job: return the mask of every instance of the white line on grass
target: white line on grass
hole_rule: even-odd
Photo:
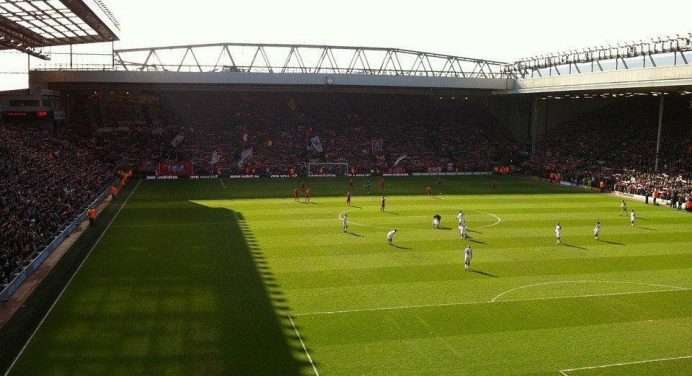
[[[309,361],[316,376],[319,376],[319,373],[307,348],[296,326],[292,317],[293,316],[288,316],[288,317],[295,332],[307,357]]]
[[[569,376],[567,372],[605,368],[629,365],[649,363],[667,361],[674,360],[687,359],[692,358],[692,355],[685,356],[673,357],[645,360],[619,363],[610,364],[595,366],[583,367],[568,369],[564,369],[559,371],[561,375],[565,376]]]
[[[632,284],[648,286],[659,287],[665,287],[673,289],[683,290],[686,289],[678,286],[673,286],[661,284],[656,284],[636,282],[626,281],[602,280],[571,280],[569,281],[555,281],[532,284],[521,286],[508,290],[497,295],[491,299],[491,302],[495,302],[499,298],[507,294],[519,290],[539,286],[554,284],[563,284],[586,283],[611,283]]]
[[[483,228],[490,227],[494,226],[498,224],[502,221],[501,218],[494,214],[480,211],[476,210],[470,210],[468,211],[475,212],[485,214],[494,217],[496,220],[497,221],[489,225],[477,226],[479,228]]]
[[[321,311],[301,313],[294,314],[293,316],[305,316],[326,315],[348,313],[397,310],[420,308],[428,308],[452,306],[491,304],[500,304],[508,302],[542,301],[547,300],[572,299],[576,298],[599,297],[611,296],[632,295],[650,293],[655,293],[675,291],[687,291],[692,289],[686,288],[677,288],[673,289],[667,289],[651,290],[627,292],[613,293],[560,296],[532,298],[510,299],[499,301],[482,301],[460,302],[447,303],[427,304],[369,308],[328,311]]]
[[[116,213],[115,216],[111,219],[106,228],[100,235],[74,273],[63,288],[55,300],[41,320],[29,338],[15,358],[8,369],[5,373],[5,376],[9,375],[10,372],[31,341],[53,309],[74,278],[85,263],[96,246],[100,241],[122,209],[139,186],[141,182],[141,179],[128,196]]]
[[[349,225],[352,224],[366,227],[384,229],[391,229],[387,227],[376,226],[358,223],[359,222],[349,221]],[[355,209],[348,209],[338,214],[338,218],[341,222],[343,219],[343,215]]]

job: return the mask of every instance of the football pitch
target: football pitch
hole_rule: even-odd
[[[692,366],[692,215],[628,201],[639,217],[634,228],[620,211],[618,198],[509,177],[447,177],[439,188],[434,177],[387,178],[386,183],[387,210],[380,212],[380,190],[373,178],[371,195],[365,192],[366,178],[356,178],[351,208],[345,205],[345,195],[350,189],[345,178],[304,179],[314,193],[310,205],[290,197],[300,179],[143,181],[125,193],[131,195],[12,366],[9,375],[580,375],[691,375]],[[471,238],[460,239],[455,216],[463,209]],[[470,244],[474,252],[470,271],[465,271],[463,250]],[[554,230],[557,221],[562,225],[562,244],[556,245]],[[432,229],[432,215],[442,215],[442,228]],[[342,215],[350,216],[350,232],[342,232]],[[595,221],[602,223],[600,240],[593,239]],[[399,230],[391,247],[386,240],[388,230]],[[429,184],[436,190],[431,198],[424,193]],[[497,190],[491,191],[490,180],[497,179]]]

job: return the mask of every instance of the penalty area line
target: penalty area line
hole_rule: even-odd
[[[654,287],[663,287],[668,288],[672,290],[686,290],[683,287],[661,284],[644,283],[640,282],[627,281],[605,280],[570,280],[566,281],[552,281],[540,283],[525,285],[510,289],[499,294],[492,298],[490,302],[496,302],[498,298],[515,291],[528,288],[540,286],[556,284],[573,284],[596,283],[630,284]]]
[[[303,340],[301,335],[296,326],[292,316],[289,315],[288,317],[293,328],[295,333],[296,334],[307,357],[316,376],[319,376],[319,373],[307,348]]]
[[[8,368],[4,375],[7,376],[10,372],[29,344],[43,324],[54,308],[72,281],[77,274],[88,259],[91,253],[100,242],[103,237],[108,231],[112,224],[131,197],[138,188],[143,180],[139,180],[137,184],[120,207],[107,226],[97,239],[90,249],[87,254],[77,268],[52,304],[39,323]]]
[[[297,313],[293,315],[294,317],[303,316],[331,315],[336,314],[366,312],[387,311],[422,308],[429,308],[472,305],[498,304],[516,302],[539,301],[569,299],[616,296],[656,293],[682,291],[688,291],[691,289],[685,288],[650,290],[613,293],[573,295],[565,296],[557,296],[530,298],[508,299],[497,301],[479,301],[457,302],[431,304],[409,305],[355,309],[327,311],[317,311],[313,312]]]
[[[636,361],[628,362],[616,363],[603,365],[583,367],[567,369],[560,370],[559,373],[564,376],[569,376],[570,372],[585,370],[598,369],[605,368],[622,366],[640,364],[659,362],[675,360],[687,359],[692,358],[692,355],[683,356],[664,358],[652,359]]]

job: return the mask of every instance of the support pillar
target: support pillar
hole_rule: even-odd
[[[531,156],[536,152],[536,142],[538,122],[538,116],[539,112],[538,108],[539,100],[537,97],[533,99],[531,109],[531,126],[530,130],[531,146]]]
[[[663,120],[664,104],[664,97],[662,94],[660,97],[659,107],[658,128],[656,148],[655,171],[658,172],[659,170],[659,158],[661,142],[662,124]]]

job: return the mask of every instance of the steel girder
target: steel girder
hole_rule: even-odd
[[[503,76],[501,69],[505,63],[489,60],[469,58],[402,49],[390,48],[289,44],[219,43],[116,50],[113,52],[116,69],[131,70],[217,72],[226,71],[241,72],[291,73],[354,74],[412,76],[498,78]]]
[[[636,64],[636,68],[657,67],[656,57],[670,57],[673,65],[688,64],[686,53],[692,52],[692,33],[682,36],[653,38],[648,41],[642,41],[623,44],[596,47],[569,51],[561,53],[536,56],[519,60],[502,68],[502,73],[508,76],[517,78],[538,77],[555,75],[570,74],[586,72],[602,72],[606,70],[630,69],[630,65]],[[603,67],[607,63],[613,67],[609,69]]]

